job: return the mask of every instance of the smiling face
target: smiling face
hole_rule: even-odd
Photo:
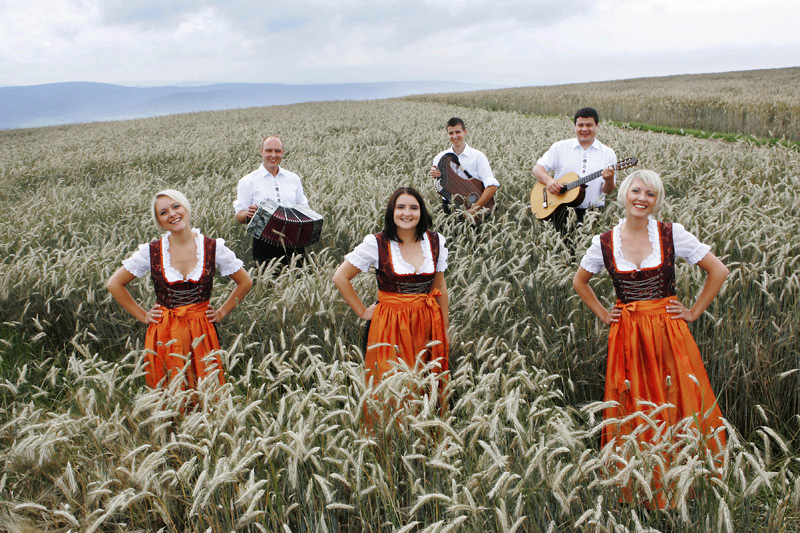
[[[276,137],[269,137],[264,140],[260,152],[264,166],[267,170],[274,174],[278,171],[279,166],[282,160],[284,153],[284,149],[282,141]]]
[[[409,194],[401,194],[397,199],[395,204],[393,220],[398,230],[414,230],[417,226],[420,220],[421,212],[419,203],[415,197]]]
[[[171,197],[162,195],[157,198],[155,204],[155,212],[158,223],[165,229],[172,232],[176,232],[190,227],[188,210],[180,203]]]
[[[594,117],[578,117],[575,122],[575,130],[578,141],[582,147],[587,148],[592,145],[599,129],[599,125],[595,121]]]
[[[658,197],[658,192],[655,188],[648,186],[640,179],[634,179],[626,193],[625,202],[626,215],[630,218],[636,218],[647,217],[652,214],[657,203]]]
[[[463,149],[465,142],[467,130],[463,126],[459,125],[449,126],[448,125],[447,130],[448,137],[452,145],[456,149]]]

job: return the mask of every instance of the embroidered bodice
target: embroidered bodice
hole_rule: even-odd
[[[645,300],[653,300],[675,295],[675,249],[673,238],[672,224],[657,221],[661,262],[657,266],[635,270],[619,270],[616,263],[614,246],[619,244],[614,240],[613,230],[600,235],[600,242],[604,264],[610,275],[615,288],[618,299],[624,303]]]
[[[434,265],[433,272],[426,273],[397,274],[393,268],[391,243],[382,232],[375,234],[378,245],[378,265],[376,272],[379,291],[406,294],[426,294],[431,292],[433,282],[439,260],[440,246],[438,232],[428,231],[427,236]]]
[[[157,303],[165,307],[172,309],[180,306],[208,301],[211,295],[216,267],[216,240],[203,236],[203,262],[201,275],[198,280],[180,280],[173,282],[168,282],[164,272],[164,263],[162,255],[162,238],[149,243],[150,261],[150,272],[154,285]]]

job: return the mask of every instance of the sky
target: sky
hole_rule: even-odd
[[[0,0],[0,85],[28,85],[72,81],[89,81],[133,85],[203,84],[220,82],[301,84],[437,80],[513,86],[544,85],[678,74],[800,66],[800,35],[796,21],[800,12],[799,0],[531,0],[527,1],[481,0],[332,0],[255,1],[233,0]]]

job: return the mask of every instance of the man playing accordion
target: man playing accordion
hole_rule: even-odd
[[[309,207],[308,200],[304,193],[301,181],[298,175],[280,167],[284,152],[283,142],[277,135],[268,135],[262,142],[260,152],[263,162],[257,169],[239,180],[237,188],[237,198],[233,203],[236,221],[241,224],[248,224],[257,211],[260,204],[266,199],[272,200],[283,207],[292,208],[298,206]],[[292,254],[304,255],[305,247],[289,248],[273,244],[253,237],[253,257],[257,265],[265,264],[275,258],[287,265]]]

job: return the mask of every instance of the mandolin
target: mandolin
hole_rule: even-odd
[[[533,188],[530,197],[532,213],[538,219],[550,219],[559,208],[580,205],[584,198],[586,184],[602,175],[602,169],[581,178],[574,172],[570,172],[562,176],[557,180],[562,186],[561,192],[556,195],[549,193],[545,185],[538,181]],[[638,164],[638,157],[631,157],[613,165],[614,170],[620,170],[632,167]]]

